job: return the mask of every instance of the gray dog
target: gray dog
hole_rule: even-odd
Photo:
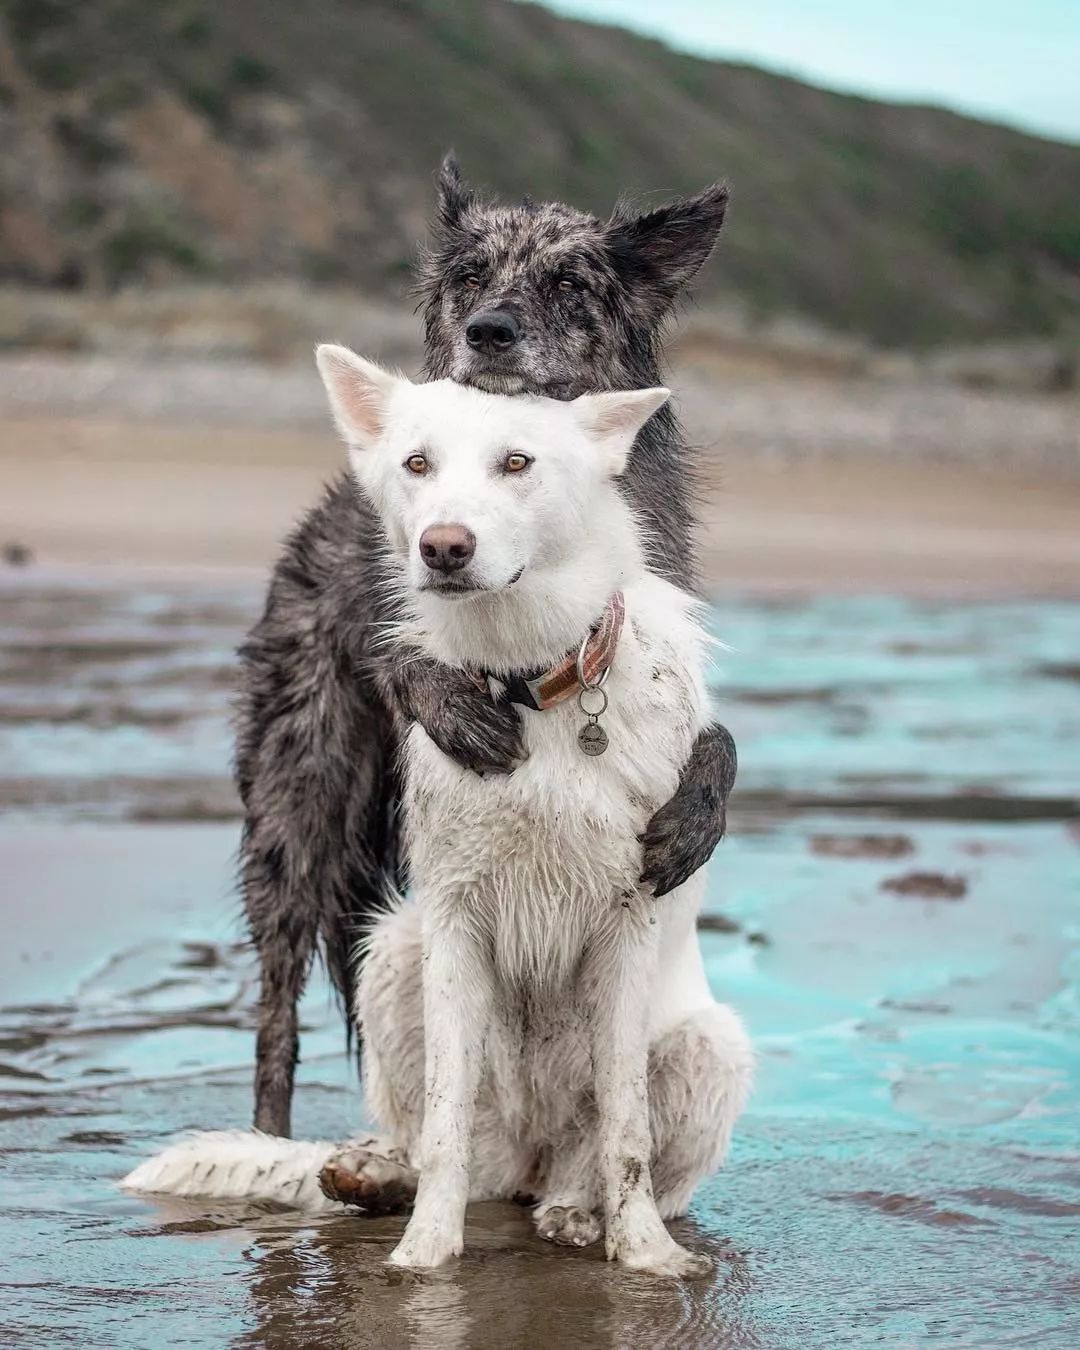
[[[318,945],[352,1018],[355,940],[385,899],[387,882],[404,887],[406,862],[399,844],[398,745],[406,723],[418,720],[444,753],[478,774],[511,772],[520,759],[520,713],[511,700],[496,703],[461,671],[402,656],[387,635],[395,617],[394,598],[382,584],[380,527],[343,474],[290,537],[275,569],[264,612],[241,651],[243,678],[238,712],[236,775],[245,810],[241,863],[245,909],[261,962],[255,1126],[274,1135],[288,1135],[298,1042],[297,1006]],[[680,293],[710,254],[724,217],[728,194],[721,184],[637,217],[618,211],[607,223],[558,203],[501,206],[483,202],[462,184],[456,162],[448,157],[440,172],[434,248],[422,259],[419,284],[426,335],[426,373],[499,393],[538,393],[566,400],[590,391],[658,386],[661,331]],[[643,881],[661,896],[681,884],[707,860],[724,831],[726,802],[737,770],[733,740],[716,724],[698,736],[674,797],[654,815],[643,836]],[[667,405],[641,431],[621,482],[643,525],[650,566],[679,587],[694,588],[691,454]],[[530,707],[525,683],[516,701]]]

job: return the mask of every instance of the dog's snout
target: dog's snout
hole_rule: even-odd
[[[420,536],[419,549],[423,561],[432,570],[450,573],[464,568],[475,553],[476,541],[474,534],[464,525],[454,523],[429,526]]]
[[[466,329],[466,340],[469,347],[486,355],[502,355],[517,343],[521,335],[520,325],[512,313],[507,310],[494,309],[475,315],[470,321]]]

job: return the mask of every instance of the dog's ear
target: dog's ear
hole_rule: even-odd
[[[444,158],[437,176],[436,223],[441,230],[451,232],[459,228],[465,214],[475,200],[475,194],[464,185],[456,157],[451,150]]]
[[[347,348],[331,344],[322,344],[316,348],[316,362],[328,395],[335,422],[340,434],[350,447],[368,449],[379,440],[385,425],[386,406],[391,395],[402,379],[365,360]]]
[[[715,183],[694,196],[677,201],[635,217],[630,217],[617,207],[606,231],[608,249],[615,270],[631,291],[651,302],[657,318],[670,306],[680,291],[693,277],[711,253],[724,220],[729,195],[726,183]]]
[[[597,444],[603,456],[605,471],[612,476],[622,473],[637,434],[645,423],[670,397],[670,390],[662,387],[641,390],[617,391],[582,395],[570,403],[576,418],[588,437]]]

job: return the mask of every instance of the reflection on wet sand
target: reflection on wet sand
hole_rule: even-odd
[[[746,1262],[691,1221],[680,1224],[679,1240],[715,1255],[716,1278],[695,1283],[659,1282],[609,1267],[599,1246],[587,1252],[555,1252],[534,1236],[525,1213],[504,1205],[477,1205],[470,1210],[466,1255],[448,1270],[415,1275],[386,1268],[385,1255],[401,1234],[401,1222],[352,1218],[325,1221],[279,1239],[267,1234],[246,1254],[250,1264],[245,1276],[257,1328],[237,1339],[238,1345],[357,1347],[379,1345],[455,1350],[478,1345],[539,1346],[570,1344],[593,1346],[755,1346],[759,1340],[746,1328],[740,1312],[740,1285],[746,1287]]]
[[[119,1193],[115,1180],[179,1129],[246,1125],[250,1114],[253,972],[232,887],[238,810],[227,770],[232,649],[260,602],[255,589],[38,584],[27,572],[0,587],[0,878],[6,927],[0,950],[0,1343],[303,1347],[725,1346],[785,1350],[883,1345],[1073,1348],[1078,1267],[1080,1052],[1076,918],[1080,887],[1077,781],[1080,685],[1063,675],[1080,647],[1080,608],[1063,603],[954,605],[859,597],[717,604],[713,626],[733,647],[716,679],[723,715],[739,740],[743,767],[729,837],[713,867],[702,941],[711,980],[748,1017],[760,1054],[759,1084],[725,1172],[702,1188],[679,1240],[715,1257],[715,1277],[692,1285],[656,1282],[607,1266],[600,1250],[553,1250],[534,1237],[525,1212],[507,1204],[471,1208],[465,1257],[448,1270],[416,1278],[382,1264],[402,1221],[329,1218],[175,1201],[164,1206]],[[339,1016],[318,971],[306,999],[296,1132],[341,1139],[365,1123]]]

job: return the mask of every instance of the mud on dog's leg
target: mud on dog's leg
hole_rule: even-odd
[[[649,923],[648,901],[640,900],[620,910],[611,939],[595,955],[588,973],[598,1127],[599,1169],[605,1215],[607,1256],[631,1268],[667,1276],[699,1276],[712,1268],[708,1258],[695,1256],[678,1245],[664,1227],[654,1197],[650,1169],[652,1150],[647,1082],[648,1030],[647,991],[652,987],[657,958],[657,928]]]
[[[462,1252],[465,1210],[469,1195],[471,1152],[476,1100],[484,1057],[484,1044],[491,1017],[492,995],[490,971],[476,941],[457,914],[444,912],[440,915],[425,913],[423,978],[426,1076],[425,1107],[420,1149],[420,1177],[413,1214],[403,1238],[389,1258],[392,1264],[410,1267],[435,1267]]]

